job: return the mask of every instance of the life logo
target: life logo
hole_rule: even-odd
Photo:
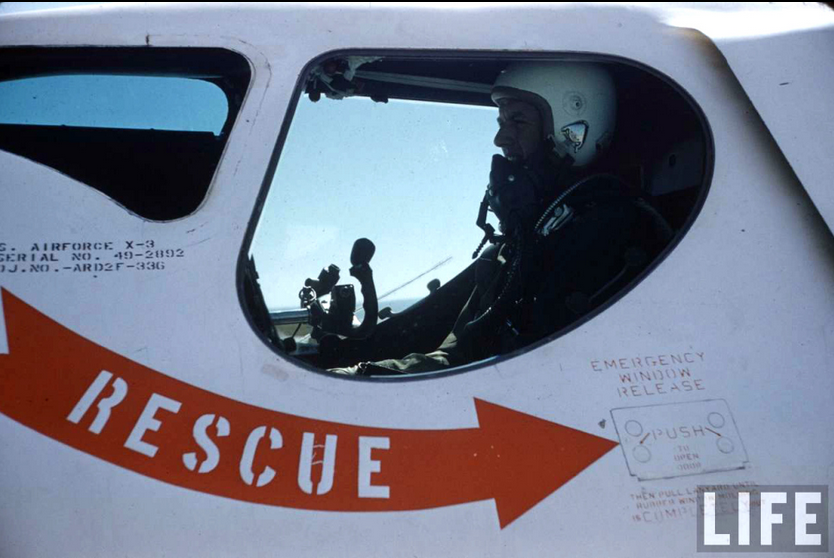
[[[814,486],[758,486],[754,488],[727,488],[703,486],[698,487],[698,552],[762,552],[785,553],[806,552],[827,553],[829,549],[829,510],[828,487],[824,485]]]

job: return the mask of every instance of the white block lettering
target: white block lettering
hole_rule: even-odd
[[[381,471],[380,461],[372,460],[372,449],[389,449],[391,440],[387,437],[365,437],[359,436],[359,442],[358,494],[360,498],[377,498],[388,499],[390,496],[390,488],[387,486],[376,486],[371,484],[371,475]]]
[[[98,413],[89,428],[90,433],[100,434],[109,419],[112,409],[124,400],[128,390],[126,382],[120,378],[116,378],[113,382],[113,393],[108,397],[101,400],[98,405]],[[67,420],[75,424],[79,423],[83,417],[111,380],[113,376],[109,371],[101,371],[97,377],[84,394],[68,416]]]
[[[795,532],[795,544],[798,546],[821,546],[822,542],[820,534],[807,534],[807,525],[817,523],[817,518],[816,514],[808,514],[806,509],[808,504],[821,504],[822,500],[822,495],[817,492],[801,492],[796,493],[795,510],[796,517]]]
[[[177,413],[181,407],[181,403],[163,396],[153,393],[124,445],[125,447],[147,456],[153,458],[158,450],[158,447],[143,441],[142,438],[147,431],[158,431],[162,423],[154,417],[158,409],[163,409],[173,413]]]
[[[112,373],[102,370],[83,395],[71,412],[67,417],[67,420],[77,425],[92,405],[95,400],[102,392],[112,377]]]
[[[255,482],[254,475],[252,468],[258,443],[266,434],[266,426],[261,426],[254,429],[250,434],[245,445],[239,466],[239,470],[241,477],[246,484],[251,486]],[[258,476],[256,484],[257,487],[262,487],[270,483],[276,475],[275,471],[267,465]],[[270,449],[282,449],[283,441],[281,433],[276,428],[270,428]]]
[[[215,469],[219,462],[220,454],[218,447],[208,435],[208,429],[215,421],[215,415],[211,414],[207,414],[202,416],[196,420],[193,429],[193,438],[206,455],[206,458],[200,466],[197,472],[201,474],[208,473]],[[230,426],[228,420],[221,416],[217,419],[216,432],[217,437],[225,437],[230,435]],[[195,452],[191,452],[183,455],[182,459],[184,464],[190,471],[196,471],[198,460]]]
[[[761,495],[761,544],[764,546],[772,546],[772,529],[774,524],[783,524],[782,515],[773,513],[772,508],[774,504],[785,504],[787,501],[787,494],[783,492],[763,492]]]
[[[738,520],[739,538],[739,545],[746,546],[750,546],[750,517],[751,513],[750,508],[750,493],[746,492],[739,492],[738,497],[739,516]]]
[[[316,495],[322,495],[327,493],[332,489],[334,476],[337,441],[337,435],[327,435],[325,440],[323,461],[313,461],[315,450],[323,446],[315,446],[315,434],[305,432],[303,435],[298,474],[298,484],[304,493],[313,494],[312,466],[316,464],[322,464],[321,479],[316,489]]]
[[[730,544],[730,534],[716,534],[716,493],[707,491],[704,495],[704,544],[710,546],[725,546]]]

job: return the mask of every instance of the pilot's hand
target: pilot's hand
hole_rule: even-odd
[[[327,370],[329,372],[342,375],[357,376],[361,376],[362,374],[361,363],[356,365],[340,368],[331,368]]]
[[[371,362],[362,361],[355,365],[341,368],[332,368],[327,370],[330,372],[341,375],[360,376],[369,376],[375,371],[380,370],[380,367]]]

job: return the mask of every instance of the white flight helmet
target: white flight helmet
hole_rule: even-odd
[[[585,166],[594,161],[608,146],[613,137],[616,117],[616,93],[613,80],[607,71],[599,64],[580,62],[521,62],[511,64],[499,75],[492,89],[492,100],[498,105],[502,99],[510,98],[528,102],[537,107],[542,115],[545,138],[552,139],[555,150],[559,156],[568,155],[574,159],[574,166]]]

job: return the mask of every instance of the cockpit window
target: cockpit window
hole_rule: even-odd
[[[138,215],[148,219],[167,220],[185,216],[195,211],[206,195],[248,83],[249,69],[245,59],[228,51],[216,49],[159,49],[8,48],[0,50],[0,149],[46,165],[99,190]]]
[[[244,303],[258,329],[280,352],[320,371],[356,377],[407,377],[440,373],[509,355],[562,334],[610,305],[648,273],[680,238],[702,203],[710,172],[710,136],[700,112],[684,93],[655,73],[628,62],[599,59],[539,59],[346,55],[313,62],[305,75],[293,117],[249,247],[242,281]]]
[[[347,273],[349,257],[355,239],[366,237],[377,245],[372,267],[380,305],[398,313],[428,294],[426,284],[435,279],[445,284],[472,262],[471,255],[483,235],[473,224],[484,188],[483,165],[497,151],[490,140],[495,128],[496,108],[393,99],[384,104],[360,97],[314,103],[305,96],[299,101],[292,130],[288,136],[273,183],[274,195],[268,198],[252,247],[261,277],[282,277],[281,281],[262,281],[261,290],[270,309],[280,311],[299,307],[298,291],[311,274],[316,276],[323,264],[333,263],[345,268],[345,281],[352,279]],[[285,281],[300,288],[287,289]],[[362,304],[361,291],[357,303]]]

